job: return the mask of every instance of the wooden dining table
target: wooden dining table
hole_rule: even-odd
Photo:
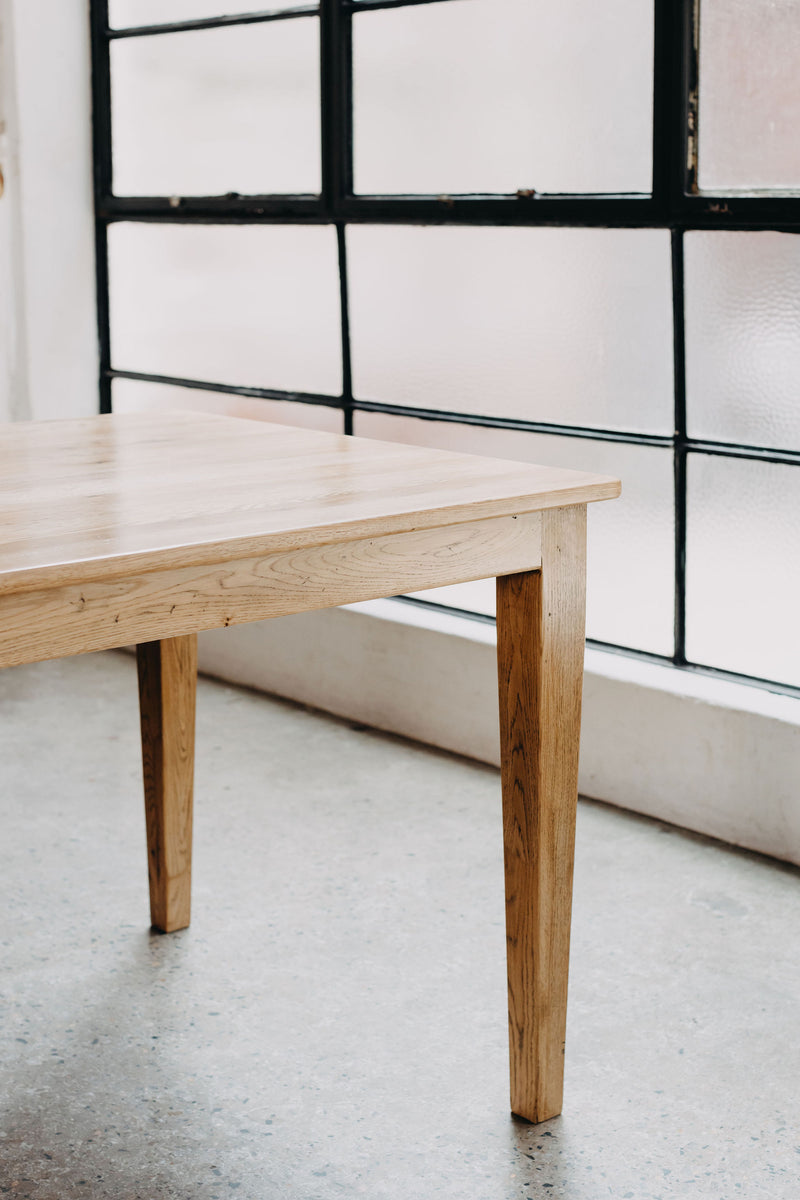
[[[536,1123],[561,1112],[584,639],[586,504],[619,495],[618,480],[564,469],[479,457],[204,413],[173,411],[11,424],[0,430],[0,667],[137,644],[151,918],[154,928],[168,933],[189,925],[197,633],[205,630],[485,578],[497,580],[497,630],[512,1112]]]

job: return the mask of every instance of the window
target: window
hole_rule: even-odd
[[[620,474],[624,499],[591,513],[588,634],[598,646],[800,694],[800,651],[794,599],[800,591],[800,395],[800,92],[795,67],[800,38],[800,9],[774,0],[607,0],[562,0],[330,0],[242,14],[220,0],[175,0],[168,6],[143,0],[92,0],[101,410],[175,403],[179,399],[328,429]],[[491,620],[492,587],[479,584],[406,598],[412,603],[443,604]]]

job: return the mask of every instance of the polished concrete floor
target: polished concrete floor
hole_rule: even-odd
[[[537,1128],[510,1118],[507,1108],[504,948],[498,775],[492,770],[227,686],[203,681],[199,692],[194,913],[190,931],[163,937],[149,932],[133,660],[111,653],[7,671],[0,675],[0,885],[2,912],[0,1194],[33,1200],[113,1197],[117,1200],[327,1200],[363,1196],[396,1200],[504,1200],[551,1196],[554,1200],[793,1199],[800,1197],[800,880],[798,872],[596,804],[582,804],[579,822],[564,1116]]]

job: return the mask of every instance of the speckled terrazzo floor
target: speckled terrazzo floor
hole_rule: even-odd
[[[797,872],[592,803],[580,809],[564,1116],[536,1129],[507,1115],[499,779],[491,770],[220,684],[203,681],[199,693],[194,914],[192,930],[165,937],[148,932],[134,662],[108,653],[0,673],[0,895],[2,899],[0,1194],[34,1200],[112,1197],[121,1200],[331,1200],[335,1198],[497,1200],[550,1196],[560,1200],[793,1199],[800,1197],[800,965],[800,878]]]

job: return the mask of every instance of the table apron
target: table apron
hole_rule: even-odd
[[[300,549],[215,564],[147,572],[115,578],[0,596],[0,667],[157,640],[210,629],[540,568],[541,564],[542,519],[539,511]]]

